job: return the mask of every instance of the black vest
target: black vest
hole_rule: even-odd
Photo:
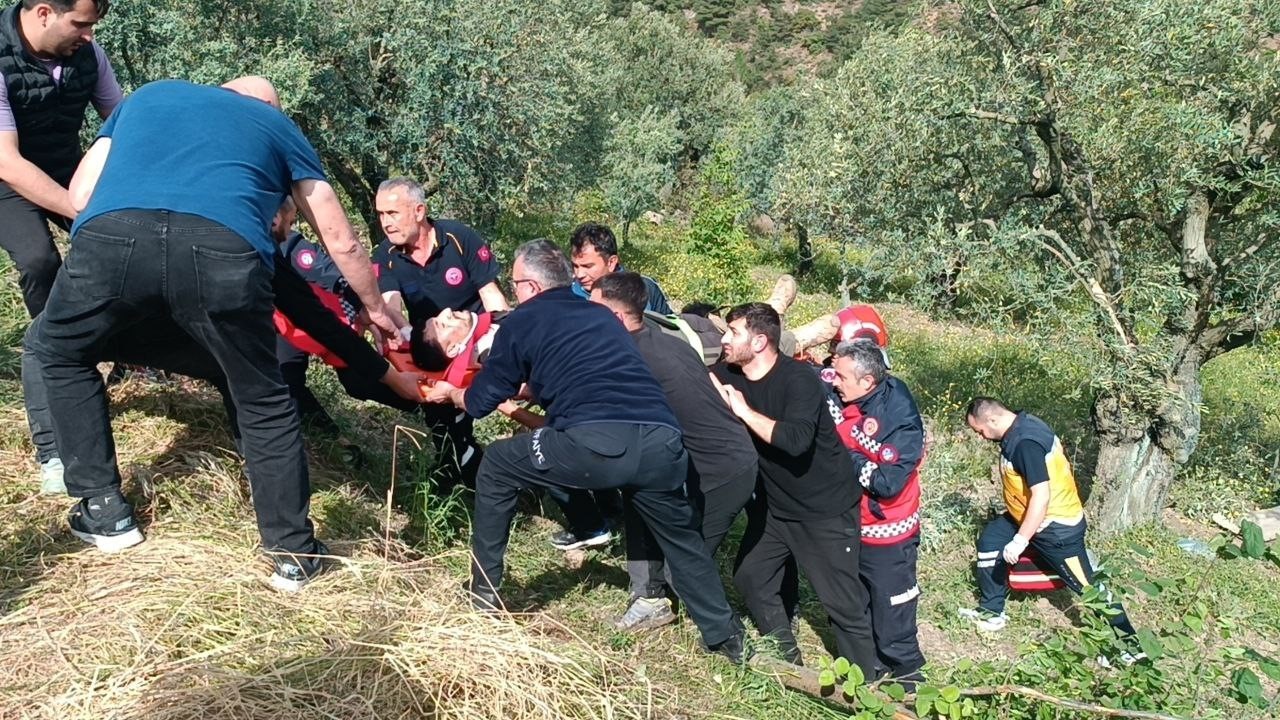
[[[82,155],[79,136],[87,106],[91,100],[98,80],[98,66],[95,52],[90,44],[83,45],[71,57],[63,59],[61,83],[56,85],[48,69],[25,49],[18,26],[21,2],[0,13],[0,65],[17,128],[20,154],[63,186],[67,186]]]

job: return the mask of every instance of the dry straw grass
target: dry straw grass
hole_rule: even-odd
[[[115,557],[85,549],[65,531],[66,498],[40,498],[34,494],[34,469],[17,422],[0,433],[0,718],[102,719],[431,718],[464,719],[653,718],[670,699],[642,677],[600,654],[567,628],[544,616],[491,618],[473,613],[459,588],[460,555],[423,558],[379,528],[387,512],[368,494],[338,478],[317,499],[317,519],[341,566],[296,595],[280,594],[265,585],[269,567],[257,554],[257,534],[240,464],[222,449],[226,433],[208,418],[220,409],[204,394],[128,387],[114,389],[120,457],[148,541]]]
[[[117,557],[82,551],[59,556],[0,622],[0,718],[60,718],[321,718],[642,718],[654,715],[653,689],[590,650],[567,629],[545,619],[493,619],[473,613],[462,600],[455,580],[434,560],[388,562],[369,544],[341,562],[344,566],[294,597],[277,593],[264,584],[265,568],[238,533],[220,537],[207,531],[198,536],[169,532]]]

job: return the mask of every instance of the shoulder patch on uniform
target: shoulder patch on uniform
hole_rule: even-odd
[[[830,384],[834,384],[837,379],[836,371],[832,368],[824,368],[820,370],[819,375],[820,379],[825,383]]]
[[[881,463],[891,464],[897,461],[899,454],[897,450],[891,445],[884,445],[881,449],[879,455]]]
[[[874,437],[877,433],[879,429],[879,424],[875,417],[866,417],[863,422],[862,429],[865,434],[870,437]]]
[[[314,265],[316,258],[315,252],[311,250],[302,250],[298,256],[298,263],[305,269],[309,269]]]
[[[447,284],[451,286],[457,286],[463,283],[464,277],[463,271],[459,268],[455,267],[451,267],[446,272],[444,277]]]
[[[487,245],[481,245],[477,252],[477,256],[481,262],[489,262],[492,257],[492,253]]]

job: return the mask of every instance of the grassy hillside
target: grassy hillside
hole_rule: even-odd
[[[779,688],[774,679],[701,654],[690,622],[635,637],[614,632],[610,622],[626,608],[626,574],[619,547],[568,558],[545,542],[556,523],[531,508],[519,518],[509,554],[510,574],[504,597],[516,615],[496,621],[470,613],[459,589],[466,570],[465,512],[413,492],[431,469],[411,419],[347,400],[327,370],[314,368],[313,383],[365,460],[360,464],[333,439],[310,435],[317,530],[341,559],[341,567],[294,598],[267,588],[243,476],[214,393],[193,383],[133,378],[111,390],[121,467],[149,541],[114,558],[87,551],[65,530],[66,499],[40,497],[20,402],[16,348],[22,324],[12,280],[0,289],[0,414],[0,718],[343,718],[366,717],[512,718],[805,718],[843,715]],[[1166,652],[1153,666],[1106,670],[1081,661],[1096,637],[1070,594],[1014,598],[1006,632],[984,637],[954,617],[955,607],[974,603],[971,570],[973,536],[999,498],[989,470],[996,450],[966,431],[958,414],[974,392],[994,393],[1051,421],[1082,464],[1088,464],[1087,355],[973,327],[937,322],[905,306],[885,305],[896,371],[913,387],[936,440],[924,474],[926,522],[920,569],[922,638],[933,682],[967,687],[1016,682],[1087,700],[1128,692],[1127,704],[1199,718],[1274,717],[1275,705],[1241,703],[1236,689],[1246,669],[1275,697],[1265,658],[1280,657],[1280,568],[1266,561],[1201,558],[1178,549],[1179,538],[1213,539],[1205,514],[1280,503],[1271,459],[1280,449],[1280,349],[1273,344],[1228,355],[1206,371],[1206,426],[1202,451],[1181,481],[1165,524],[1093,541],[1138,627],[1152,630]],[[678,298],[697,292],[697,280],[642,261],[667,253],[659,238],[640,232],[634,250],[640,268],[658,273]],[[817,659],[828,636],[821,607],[806,594],[801,635],[808,658]],[[1012,699],[995,703],[989,717],[1081,717],[1062,710]],[[837,307],[828,287],[806,287],[792,314],[797,321]],[[776,268],[766,251],[757,275],[763,297]],[[509,429],[489,421],[482,429],[490,438]]]

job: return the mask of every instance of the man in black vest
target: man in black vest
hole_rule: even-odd
[[[79,136],[87,106],[92,103],[101,117],[106,118],[122,100],[122,90],[101,48],[93,42],[94,26],[107,12],[108,0],[23,0],[0,13],[0,123],[0,244],[16,266],[26,309],[33,318],[42,311],[62,260],[50,234],[50,221],[66,229],[75,215],[66,188],[82,154]],[[63,493],[62,462],[53,450],[52,428],[35,421],[38,414],[28,414],[45,492]],[[39,370],[28,353],[23,356],[23,377],[35,378]]]
[[[106,118],[122,98],[122,91],[100,47],[93,42],[94,26],[107,13],[108,0],[24,0],[0,14],[0,70],[5,80],[0,89],[0,233],[0,246],[7,250],[18,270],[25,304],[33,317],[43,309],[61,260],[47,224],[52,221],[64,227],[75,215],[66,188],[82,154],[79,136],[87,106],[92,102],[101,117]]]

